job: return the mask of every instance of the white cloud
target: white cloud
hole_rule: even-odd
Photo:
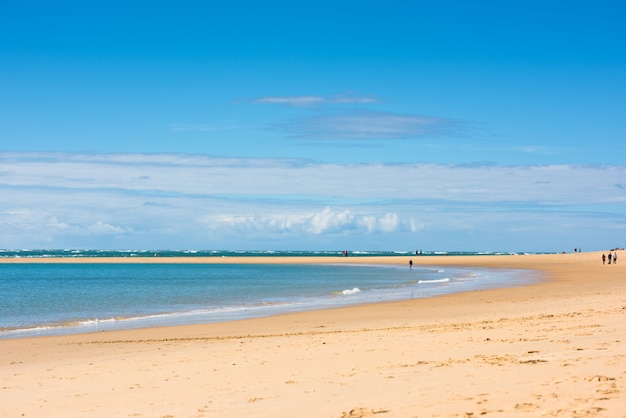
[[[403,139],[450,135],[458,135],[463,127],[463,123],[446,118],[412,114],[406,114],[358,109],[353,109],[357,105],[379,103],[374,97],[347,95],[338,95],[333,97],[313,96],[269,96],[253,99],[252,103],[265,104],[277,104],[295,107],[315,107],[319,105],[324,105],[325,112],[316,112],[309,116],[300,117],[286,122],[276,124],[275,128],[297,138],[333,140],[340,139]],[[330,110],[328,105],[344,105],[353,104],[352,109],[345,109],[338,112],[336,107]]]
[[[371,97],[357,97],[346,95],[335,96],[331,101],[334,103],[363,104],[377,103],[379,101],[375,98]]]
[[[515,151],[525,153],[539,154],[548,155],[555,154],[556,150],[544,146],[526,145],[528,146],[523,146],[513,147],[513,151]]]
[[[305,106],[309,106],[319,104],[325,102],[325,99],[319,96],[270,96],[254,99],[254,103],[277,104],[300,107]]]
[[[384,232],[392,232],[396,230],[399,226],[400,220],[397,214],[393,213],[388,213],[383,217],[375,220],[373,224],[374,230],[378,229]]]
[[[328,232],[336,232],[345,230],[347,228],[352,228],[355,222],[355,216],[350,211],[346,210],[339,212],[332,212],[329,208],[325,208],[322,212],[316,213],[303,219],[306,230],[312,233],[317,234]]]
[[[204,221],[210,229],[234,229],[240,232],[244,231],[258,233],[275,233],[295,235],[302,234],[318,235],[323,234],[370,233],[406,231],[404,232],[415,232],[415,220],[411,219],[403,222],[397,214],[389,213],[382,215],[363,215],[355,213],[349,210],[333,211],[329,206],[320,211],[299,213],[278,213],[258,215],[239,216],[225,215],[218,215],[206,217]]]
[[[269,96],[258,98],[253,100],[253,103],[266,104],[277,104],[298,107],[305,107],[323,104],[368,104],[377,102],[376,98],[368,97],[362,97],[346,95],[339,95],[333,97],[311,96]]]
[[[462,125],[460,122],[449,119],[429,116],[370,111],[350,111],[348,112],[329,113],[299,118],[280,125],[280,129],[293,136],[305,139],[403,139],[450,135],[457,135]]]
[[[598,204],[622,201],[624,193],[618,186],[626,183],[626,170],[624,166],[583,166],[561,165],[523,166],[413,164],[330,164],[295,160],[216,158],[194,155],[164,154],[22,154],[0,153],[4,174],[0,176],[0,187],[10,188],[4,191],[5,204],[12,201],[5,196],[13,194],[35,197],[46,190],[56,191],[60,205],[71,203],[63,200],[71,197],[72,203],[97,193],[110,193],[108,199],[114,204],[135,197],[156,206],[163,200],[177,198],[208,198],[263,201],[304,199],[316,205],[329,199],[337,199],[351,203],[386,201],[440,200],[448,202],[476,202],[483,203],[516,202],[536,204]]]
[[[306,246],[325,236],[352,237],[359,243],[366,243],[369,236],[386,236],[409,241],[415,236],[453,230],[457,234],[481,233],[485,237],[498,236],[488,231],[520,234],[540,225],[544,237],[560,235],[558,229],[565,221],[594,226],[591,233],[611,234],[623,227],[626,216],[624,207],[626,176],[626,166],[584,166],[562,165],[528,166],[407,164],[327,164],[296,160],[215,158],[198,155],[170,154],[110,154],[0,153],[0,247],[54,246],[87,245],[99,237],[111,245],[134,242],[137,247],[153,247],[160,239],[166,247],[185,247],[187,243],[205,243],[205,248],[216,248],[226,236],[237,238],[257,236],[260,242],[276,242],[286,237]]]
[[[97,222],[89,224],[85,230],[85,232],[92,234],[116,234],[114,235],[121,234],[132,233],[133,229],[132,228],[115,225],[100,221],[95,221]]]
[[[215,132],[231,130],[238,129],[236,125],[232,123],[220,124],[221,125],[198,124],[171,123],[169,126],[169,130],[175,132]]]

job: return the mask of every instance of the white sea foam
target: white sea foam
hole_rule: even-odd
[[[451,280],[448,278],[444,278],[442,279],[424,280],[420,280],[419,279],[418,284],[433,283],[443,283],[448,282]]]
[[[355,294],[361,292],[361,290],[360,289],[355,287],[356,288],[351,289],[347,289],[342,291],[342,294],[345,295],[350,295]]]
[[[114,322],[118,319],[114,318],[110,318],[104,319],[94,318],[96,319],[89,319],[70,323],[64,324],[64,326],[83,325],[89,326],[92,325],[96,325],[102,323],[107,323]]]

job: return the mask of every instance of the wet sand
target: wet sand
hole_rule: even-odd
[[[501,256],[435,257],[260,258],[178,259],[152,258],[94,259],[89,262],[300,263],[381,263],[425,265],[527,269],[545,279],[540,283],[516,288],[475,291],[438,297],[298,313],[224,323],[102,332],[74,335],[0,340],[0,417],[218,417],[416,417],[511,416],[626,417],[626,272],[621,251],[617,265],[602,265],[601,253]],[[85,262],[85,259],[48,259],[44,262]],[[1,262],[34,262],[30,259],[10,259]]]

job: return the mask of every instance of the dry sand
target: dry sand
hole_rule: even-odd
[[[0,340],[0,416],[5,417],[362,417],[520,417],[626,417],[626,262],[621,251],[617,265],[602,265],[600,253],[548,255],[457,257],[412,257],[414,264],[521,268],[541,272],[546,281],[520,288],[476,291],[439,297],[292,314],[217,324],[169,327],[63,336]],[[408,265],[408,258],[349,258],[331,258],[331,262],[382,262]],[[327,262],[327,259],[219,259],[210,262]]]

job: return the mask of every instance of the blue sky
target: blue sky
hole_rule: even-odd
[[[285,249],[532,251],[592,250],[623,246],[626,229],[626,158],[623,151],[626,128],[626,4],[622,1],[436,1],[422,1],[206,2],[181,0],[167,4],[148,2],[0,1],[0,248]]]

